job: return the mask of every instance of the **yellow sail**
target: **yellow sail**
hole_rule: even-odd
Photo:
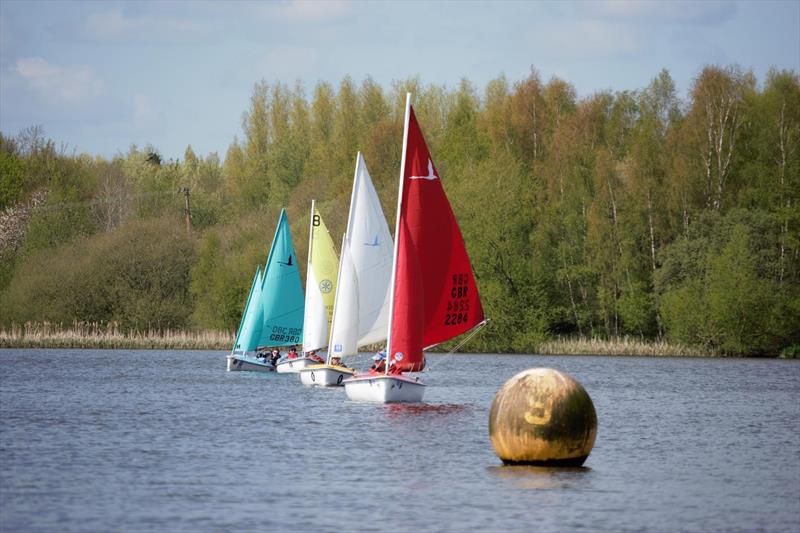
[[[312,202],[309,254],[307,274],[304,334],[304,351],[317,350],[326,346],[332,317],[338,271],[338,259],[332,238],[320,214]]]

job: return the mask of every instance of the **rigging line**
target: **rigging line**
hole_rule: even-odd
[[[476,335],[490,322],[490,318],[486,318],[477,325],[453,348],[445,354],[441,358],[437,358],[436,364],[425,365],[428,370],[438,365],[445,360]]]

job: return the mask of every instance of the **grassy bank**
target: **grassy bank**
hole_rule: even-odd
[[[152,329],[144,331],[132,330],[123,330],[115,323],[104,324],[76,322],[69,326],[47,323],[29,322],[22,325],[14,325],[9,329],[0,329],[0,348],[73,348],[96,349],[229,349],[235,339],[231,333],[211,330],[197,331],[160,330]]]
[[[214,330],[192,331],[162,330],[151,329],[146,331],[122,330],[116,323],[104,324],[76,322],[68,326],[48,323],[29,322],[21,325],[15,325],[8,329],[0,329],[0,348],[76,348],[101,349],[229,349],[235,339],[232,333]],[[713,356],[720,355],[710,351],[661,341],[644,341],[626,337],[613,339],[566,338],[549,341],[541,344],[533,352],[544,355],[606,355],[629,356]]]

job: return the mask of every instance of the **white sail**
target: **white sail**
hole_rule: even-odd
[[[314,350],[318,350],[327,344],[328,330],[328,313],[320,292],[317,288],[319,284],[316,279],[313,268],[308,268],[307,273],[304,325],[303,351],[308,352]]]
[[[331,343],[334,355],[351,355],[357,352],[357,347],[384,341],[387,335],[389,315],[389,288],[392,268],[393,244],[389,228],[364,160],[358,153],[347,229],[340,266],[342,270],[340,275],[341,293],[337,296]],[[337,352],[337,347],[341,347],[341,352]],[[357,340],[353,342],[354,333]]]
[[[359,318],[358,307],[359,303],[358,292],[358,281],[350,252],[346,234],[343,238],[340,260],[336,299],[329,352],[330,356],[339,356],[354,355],[358,353],[359,327]]]

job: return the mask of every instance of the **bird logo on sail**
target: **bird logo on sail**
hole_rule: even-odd
[[[292,255],[290,254],[288,258],[287,262],[283,262],[279,261],[277,262],[281,265],[288,266],[290,267],[293,266],[292,259]]]
[[[432,181],[439,178],[434,171],[432,162],[430,158],[428,160],[428,175],[424,176],[410,176],[409,179],[412,180],[419,179],[423,179]]]

